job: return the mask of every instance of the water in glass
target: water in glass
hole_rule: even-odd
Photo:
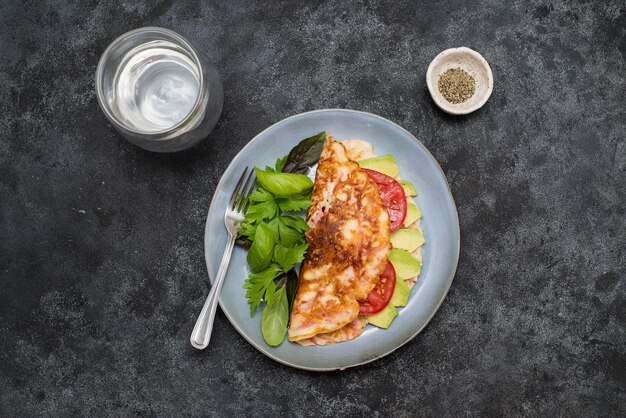
[[[139,130],[146,132],[156,132],[173,127],[184,119],[191,111],[198,97],[200,85],[199,78],[199,69],[189,57],[179,51],[176,45],[169,41],[159,40],[141,45],[128,52],[120,64],[114,80],[119,109],[129,123]]]

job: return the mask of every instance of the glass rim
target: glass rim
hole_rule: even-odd
[[[169,29],[153,26],[148,26],[131,30],[122,34],[116,38],[109,44],[100,57],[96,70],[95,79],[96,94],[99,105],[108,120],[117,128],[155,140],[162,136],[166,138],[193,119],[205,96],[204,89],[204,75],[201,61],[195,48],[186,38],[174,31]],[[147,132],[134,129],[123,123],[111,112],[109,107],[105,102],[103,97],[104,93],[101,84],[101,79],[103,76],[103,66],[105,62],[109,57],[114,49],[120,45],[122,41],[130,37],[147,32],[154,32],[164,34],[172,37],[188,50],[199,69],[198,73],[199,77],[199,92],[191,109],[187,115],[179,122],[171,127],[158,131]]]

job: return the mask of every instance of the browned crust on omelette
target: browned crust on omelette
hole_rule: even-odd
[[[353,321],[345,325],[339,329],[328,333],[318,334],[306,339],[299,340],[296,342],[304,346],[319,345],[328,345],[351,340],[362,334],[368,322],[367,316],[362,316],[360,315]]]
[[[364,300],[374,287],[385,268],[390,247],[390,227],[389,216],[380,196],[376,183],[353,161],[348,158],[344,146],[328,136],[318,167],[312,197],[313,204],[309,210],[307,220],[311,228],[306,234],[309,249],[300,271],[300,282],[292,310],[288,337],[290,341],[299,341],[316,335],[335,331],[357,319],[359,308],[358,300]]]

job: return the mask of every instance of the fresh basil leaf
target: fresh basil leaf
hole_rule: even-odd
[[[264,307],[262,317],[262,331],[263,337],[267,344],[271,346],[279,346],[283,341],[286,333],[289,313],[288,301],[285,287],[281,287],[275,293],[271,304],[268,304]]]
[[[287,272],[285,276],[286,280],[285,286],[288,300],[289,304],[289,310],[291,311],[293,305],[293,301],[297,290],[299,281],[298,276],[294,269],[292,269]]]
[[[292,228],[300,232],[307,232],[310,228],[306,221],[302,218],[296,216],[286,215],[281,215],[280,220],[283,224]]]
[[[282,245],[289,247],[292,247],[304,243],[304,234],[294,229],[280,221],[281,216],[278,223],[279,229],[279,239]]]
[[[243,284],[243,288],[247,289],[246,296],[250,305],[250,315],[252,316],[255,310],[260,304],[262,299],[267,292],[268,287],[274,285],[274,279],[281,273],[281,269],[275,265],[271,265],[261,272],[250,274]]]
[[[282,168],[282,172],[287,173],[298,173],[303,174],[307,172],[308,168],[316,164],[319,160],[323,148],[325,144],[326,132],[320,132],[320,133],[304,139],[290,151]]]
[[[293,196],[282,198],[277,199],[276,201],[281,211],[292,212],[302,211],[306,209],[311,206],[312,202],[309,195],[302,195],[298,196]]]
[[[291,311],[293,303],[298,286],[298,275],[294,268],[285,273],[273,280],[276,284],[276,288],[285,287],[289,304],[289,311]]]
[[[286,247],[279,244],[274,247],[274,261],[281,267],[284,272],[291,270],[295,264],[300,263],[304,259],[304,255],[309,245],[305,243],[294,247]]]
[[[300,195],[311,190],[313,186],[313,181],[307,176],[302,174],[274,173],[265,171],[255,168],[257,179],[261,186],[277,197],[283,197],[296,195]]]
[[[276,239],[277,243],[279,240],[279,221],[278,217],[277,217],[266,223],[268,224],[266,224],[273,234]]]
[[[260,223],[257,227],[252,246],[250,248],[247,255],[247,261],[250,266],[252,272],[255,273],[265,269],[269,264],[273,256],[274,248],[276,241],[276,237],[265,223]]]

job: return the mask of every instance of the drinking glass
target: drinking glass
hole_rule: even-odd
[[[223,101],[223,92],[219,74],[216,68],[204,53],[196,48],[182,36],[170,30],[156,27],[145,27],[128,32],[115,39],[104,52],[97,67],[95,84],[99,105],[111,124],[131,143],[148,150],[158,152],[171,152],[183,150],[195,145],[207,136],[215,126],[222,111]]]

